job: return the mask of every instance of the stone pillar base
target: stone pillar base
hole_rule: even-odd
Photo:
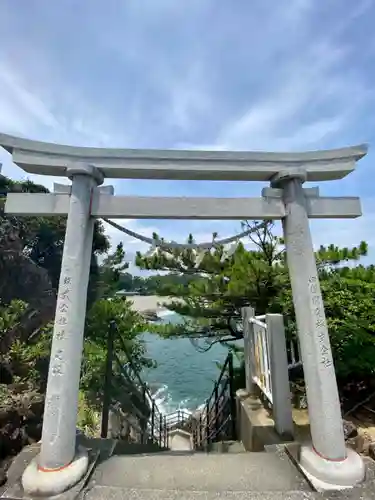
[[[80,481],[88,470],[88,454],[85,448],[79,447],[73,460],[70,464],[61,469],[45,471],[38,468],[38,457],[34,458],[27,467],[24,472],[22,478],[22,484],[24,491],[30,495],[41,496],[51,496],[59,494],[71,488]]]
[[[311,446],[301,446],[300,451],[299,465],[302,471],[309,480],[316,490],[320,492],[330,490],[339,490],[351,488],[364,480],[366,471],[364,463],[360,455],[350,448],[347,449],[347,458],[342,461],[333,461],[325,459],[316,453]]]

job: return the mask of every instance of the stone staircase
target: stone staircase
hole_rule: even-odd
[[[293,499],[314,498],[314,494],[308,483],[294,466],[285,453],[279,451],[250,453],[245,451],[241,443],[235,442],[215,443],[210,453],[178,450],[153,450],[139,449],[137,454],[123,448],[123,452],[115,445],[113,451],[97,464],[81,496],[81,500],[113,500],[132,499],[136,500],[203,499],[209,500],[222,498],[235,499]]]
[[[321,493],[316,492],[290,459],[283,446],[269,447],[261,452],[247,452],[239,441],[219,442],[212,444],[209,452],[190,450],[170,450],[151,443],[145,444],[131,444],[111,439],[90,439],[80,436],[79,441],[88,448],[91,457],[95,457],[91,463],[88,474],[72,489],[53,498],[57,500],[217,500],[307,500],[311,499],[354,500],[375,500],[375,461],[367,460],[367,482],[350,490]],[[0,498],[8,500],[36,500],[24,493],[21,486],[20,478],[26,464],[39,450],[39,446],[32,445],[29,450],[25,449],[16,459],[10,469],[10,484],[0,491]]]

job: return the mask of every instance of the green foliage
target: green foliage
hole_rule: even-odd
[[[140,371],[145,368],[150,368],[154,366],[153,361],[147,357],[146,346],[139,336],[147,329],[142,317],[131,308],[131,302],[119,298],[114,299],[102,299],[95,302],[92,306],[87,315],[81,375],[81,395],[79,415],[80,428],[89,431],[97,428],[98,411],[102,402],[105,369],[107,350],[107,341],[109,325],[112,320],[117,323],[119,335],[115,338],[114,349],[120,361],[123,365],[129,360],[123,348],[123,343],[135,367]],[[28,343],[17,341],[13,343],[7,355],[16,374],[16,381],[29,383],[33,386],[45,389],[51,344],[53,326],[51,322],[34,343]],[[11,306],[1,307],[0,312],[0,324],[5,324],[5,329],[14,325],[17,320],[17,314],[25,305],[15,301]],[[123,390],[119,366],[113,363],[113,395],[120,397]],[[120,334],[123,342],[120,341]]]
[[[0,301],[0,339],[12,328],[14,328],[19,320],[22,314],[27,308],[27,304],[19,300],[14,300],[8,305],[2,305]]]
[[[101,299],[94,303],[87,316],[81,382],[81,389],[87,393],[91,401],[97,401],[102,394],[106,359],[108,334],[111,321],[115,321],[120,335],[116,335],[114,343],[114,350],[123,365],[127,362],[128,358],[124,351],[120,336],[133,363],[139,372],[146,367],[153,367],[153,362],[146,355],[146,347],[140,336],[146,329],[146,324],[142,317],[131,308],[131,302],[119,298]],[[119,367],[114,363],[114,378],[120,377]]]
[[[361,257],[366,256],[368,251],[368,246],[366,242],[362,241],[358,247],[348,248],[340,248],[332,244],[327,247],[321,246],[316,253],[316,259],[319,270],[322,271],[328,272],[335,270],[344,263],[352,261],[359,261]]]
[[[359,380],[366,377],[375,375],[375,272],[369,273],[364,269],[361,280],[350,275],[358,275],[358,269],[347,270],[342,273],[339,271],[322,280],[322,288],[329,331],[338,376],[344,380],[355,379]]]
[[[45,393],[53,327],[51,322],[60,272],[66,225],[66,217],[15,217],[4,214],[4,202],[8,192],[24,192],[47,193],[47,189],[30,181],[16,182],[0,176],[0,270],[2,278],[0,290],[0,351],[6,355],[1,360],[6,368],[8,380],[18,382]],[[78,425],[86,434],[93,435],[97,434],[100,422],[99,406],[101,405],[106,361],[108,329],[111,321],[115,321],[125,345],[126,355],[118,336],[115,341],[115,351],[121,363],[127,363],[127,354],[139,370],[154,365],[146,355],[146,349],[140,338],[146,327],[142,317],[131,309],[129,302],[120,299],[112,298],[128,266],[122,244],[118,245],[114,252],[109,253],[109,242],[104,233],[104,227],[100,221],[96,221],[90,271],[85,338],[78,417]],[[41,316],[38,335],[34,335],[35,327],[24,335],[21,326],[29,321],[30,312]],[[121,375],[118,367],[114,365],[113,383],[118,389],[118,398],[124,390],[119,383]],[[102,253],[105,257],[100,264],[96,258]],[[48,314],[45,314],[47,301]]]
[[[111,293],[118,291],[134,292],[143,295],[153,295],[157,293],[160,295],[168,295],[168,290],[170,286],[187,285],[193,278],[188,275],[182,275],[174,273],[163,275],[158,274],[144,277],[144,276],[131,275],[129,272],[124,272],[127,266],[122,269],[120,269],[117,276],[111,280]]]
[[[351,380],[362,380],[375,376],[375,324],[373,319],[375,314],[375,266],[364,267],[360,264],[354,267],[342,266],[346,263],[358,262],[361,257],[367,255],[368,248],[366,242],[361,242],[358,246],[351,249],[345,248],[341,249],[333,245],[326,247],[321,246],[316,253],[321,288],[325,307],[325,311],[337,376],[341,385]],[[296,338],[296,328],[291,289],[289,287],[284,289],[282,294],[277,299],[277,305],[283,314],[286,325],[287,337]]]
[[[42,335],[40,335],[35,343],[28,344],[18,340],[13,343],[6,357],[10,362],[13,370],[16,375],[15,380],[21,382],[28,382],[32,387],[37,387],[44,391],[46,383],[48,370],[48,363],[50,354],[51,336],[50,328],[46,328]]]
[[[260,315],[275,308],[274,299],[280,295],[289,281],[285,270],[281,240],[272,233],[273,225],[271,222],[261,229],[256,229],[256,224],[244,223],[244,229],[254,228],[254,233],[249,237],[252,247],[249,251],[240,243],[233,254],[225,259],[224,250],[221,246],[205,254],[203,260],[199,263],[197,253],[191,249],[163,251],[151,257],[137,253],[136,263],[142,268],[188,274],[189,278],[185,283],[173,283],[162,287],[161,294],[177,298],[167,307],[187,319],[184,325],[155,326],[152,328],[165,336],[196,334],[198,331],[209,336],[225,337],[232,332],[228,321],[233,318],[239,320],[241,316],[241,307],[252,304]],[[187,241],[191,244],[195,239],[190,235]]]
[[[3,203],[0,207],[0,268],[2,272],[2,279],[7,281],[7,286],[1,286],[1,297],[6,303],[15,298],[23,298],[26,302],[30,302],[22,293],[22,283],[18,281],[19,268],[13,269],[8,257],[10,251],[15,252],[30,260],[37,266],[47,271],[53,289],[57,289],[60,274],[61,262],[66,226],[66,217],[17,217],[4,214]],[[30,181],[14,181],[6,177],[0,177],[0,191],[4,202],[7,192],[15,192],[48,193],[48,189]],[[94,231],[93,252],[91,274],[94,275],[97,269],[96,255],[106,252],[109,248],[109,242],[104,233],[104,226],[100,221],[96,221]],[[5,273],[9,274],[8,278]]]
[[[86,339],[91,340],[104,347],[106,344],[106,335],[102,334],[107,331],[110,320],[115,321],[121,334],[125,335],[130,340],[135,339],[145,328],[145,324],[142,316],[131,308],[131,302],[123,299],[115,297],[110,299],[101,299],[96,301],[93,305],[88,314],[86,322]]]
[[[229,318],[240,321],[241,306],[252,305],[258,314],[269,312],[283,313],[288,337],[296,337],[296,328],[292,297],[283,239],[274,235],[272,222],[249,235],[249,246],[238,245],[232,257],[223,259],[223,249],[219,248],[205,254],[203,261],[197,266],[197,257],[193,250],[172,250],[149,257],[138,253],[136,263],[144,269],[176,273],[186,273],[190,280],[184,284],[173,284],[160,290],[160,294],[167,295],[176,299],[167,307],[186,318],[184,325],[153,326],[153,330],[164,336],[202,336],[220,339],[232,333]],[[335,245],[321,246],[316,253],[316,257],[337,375],[341,383],[351,379],[361,379],[374,376],[375,362],[375,266],[365,267],[357,263],[369,251],[366,242],[361,242],[356,248],[340,248]],[[240,378],[243,374],[243,361],[240,357],[239,362],[242,367],[237,373]],[[253,223],[244,222],[243,228],[255,227]],[[188,241],[193,243],[193,237],[189,236]]]
[[[112,297],[120,287],[120,280],[125,271],[129,266],[128,262],[125,261],[125,253],[122,241],[111,254],[107,254],[99,268],[98,276],[96,286],[96,298]]]
[[[84,392],[80,391],[79,394],[78,409],[77,422],[77,426],[86,436],[91,437],[96,437],[99,435],[101,422],[100,419],[100,412],[92,406],[92,404],[88,401],[86,396]]]

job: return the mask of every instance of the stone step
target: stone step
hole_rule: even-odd
[[[148,489],[132,489],[117,487],[96,486],[84,493],[84,500],[183,500],[259,500],[317,500],[322,498],[318,493],[297,491],[265,491],[261,492],[257,491],[224,491],[220,492],[212,491],[180,490]]]
[[[97,438],[87,437],[80,433],[77,437],[77,445],[82,446],[89,450],[94,450],[98,451],[100,456],[100,460],[106,460],[112,455],[114,450],[116,446],[117,441],[115,439],[103,438]]]
[[[310,491],[308,484],[303,477],[292,464],[285,454],[269,453],[264,452],[254,453],[225,454],[211,453],[180,454],[169,452],[150,455],[139,455],[113,456],[97,466],[90,482],[90,486],[112,486],[133,489],[177,490],[220,491]]]
[[[92,449],[99,450],[100,454],[100,461],[106,460],[113,455],[124,455],[147,454],[159,453],[167,450],[167,448],[161,447],[157,444],[151,442],[143,444],[137,443],[130,443],[125,441],[106,438],[89,438],[79,434],[77,437],[77,444],[83,446],[88,449]]]
[[[118,440],[111,455],[128,455],[147,454],[151,454],[163,452],[167,449],[162,447],[157,444],[153,443],[139,444],[141,443],[128,443],[124,441]]]
[[[247,453],[244,447],[242,442],[236,441],[220,441],[222,442],[217,442],[209,444],[209,452],[218,453]]]

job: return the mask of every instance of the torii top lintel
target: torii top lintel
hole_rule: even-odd
[[[25,139],[0,133],[0,146],[12,154],[12,161],[28,173],[57,176],[65,176],[67,167],[83,163],[89,164],[98,168],[106,178],[157,179],[186,180],[209,180],[268,181],[283,169],[302,168],[306,170],[308,181],[321,181],[341,179],[354,170],[356,161],[367,154],[367,145],[361,145],[332,150],[326,150],[296,153],[221,151],[131,149],[97,148],[68,146]]]

